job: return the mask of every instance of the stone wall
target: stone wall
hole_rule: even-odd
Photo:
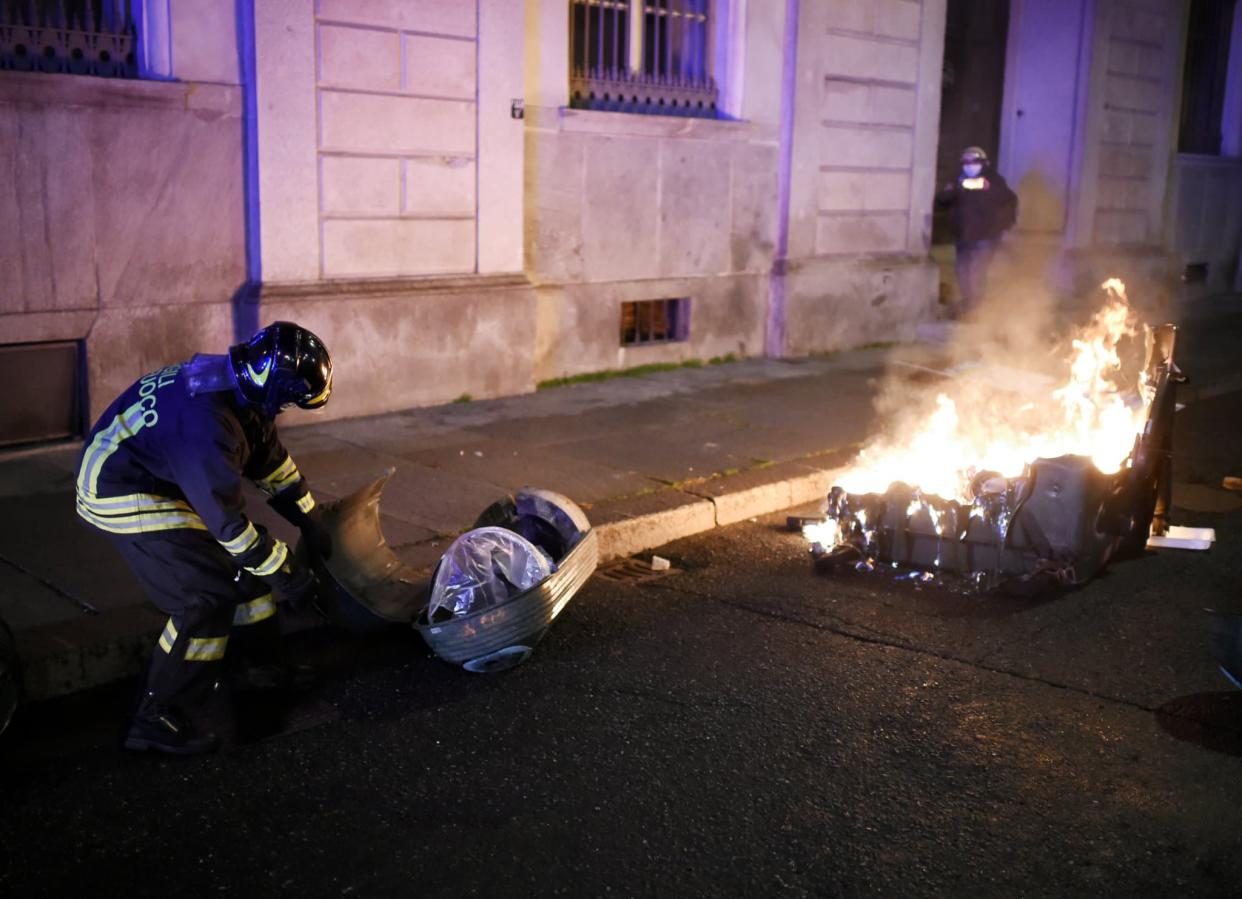
[[[868,252],[905,252],[911,201],[910,191],[918,75],[920,4],[906,0],[891,0],[887,3],[838,3],[819,42],[819,52],[807,63],[820,65],[819,96],[807,98],[818,103],[819,129],[807,138],[818,144],[819,168],[814,246],[816,256]]]
[[[928,260],[945,0],[838,0],[799,4],[795,106],[788,110],[781,84],[786,52],[786,4],[726,3],[733,56],[718,77],[728,86],[726,110],[743,121],[697,121],[563,109],[564,43],[543,36],[564,33],[563,3],[533,0],[527,4],[527,93],[539,103],[528,110],[526,186],[526,265],[539,290],[536,379],[656,361],[675,361],[729,353],[808,352],[912,336],[915,323],[929,317],[936,294],[935,269]],[[625,348],[618,345],[619,304],[625,301],[682,296],[692,299],[691,331],[685,343]],[[790,214],[783,244],[781,120],[791,114]],[[769,330],[789,337],[774,343]]]
[[[1212,293],[1233,291],[1239,267],[1239,254],[1242,249],[1242,158],[1177,155],[1175,159],[1170,186],[1169,218],[1167,224],[1166,245],[1176,255],[1179,269],[1188,265],[1203,264],[1208,265],[1207,278],[1197,289]]]
[[[1182,47],[1184,40],[1184,5],[1176,0],[1106,0],[1100,4],[1095,50],[1105,57],[1102,90],[1096,90],[1100,101],[1093,237],[1097,245],[1139,245],[1159,243],[1163,228],[1165,191],[1168,181]]]
[[[876,343],[915,341],[917,324],[931,319],[938,290],[939,271],[935,264],[923,258],[897,257],[885,258],[877,256],[869,259],[835,258],[808,260],[793,267],[788,276],[787,325],[787,352],[792,355],[803,355]]]
[[[526,256],[528,272],[539,289],[539,332],[535,365],[536,380],[612,368],[733,353],[747,355],[762,354],[766,277],[772,263],[776,232],[778,146],[775,126],[758,123],[676,118],[536,107],[528,110],[526,192]],[[691,297],[690,337],[684,343],[625,348],[619,345],[619,320],[622,301]]]
[[[473,1],[361,5],[340,0],[319,0],[316,47],[318,67],[317,94],[319,114],[318,153],[320,176],[319,211],[322,247],[321,268],[323,278],[382,276],[475,271],[476,231],[477,7]]]
[[[261,300],[264,321],[290,319],[310,326],[332,351],[334,363],[333,400],[319,413],[288,412],[289,422],[354,417],[449,402],[466,394],[475,399],[517,394],[533,390],[532,351],[535,341],[535,296],[527,280],[521,274],[427,279],[382,279],[264,287]]]
[[[939,110],[939,85],[945,18],[945,0],[833,0],[802,4],[798,38],[797,96],[794,110],[787,288],[784,295],[788,353],[831,350],[877,340],[897,340],[913,336],[915,324],[931,316],[936,296],[937,275],[928,254]]]
[[[242,183],[241,93],[237,86],[123,81],[84,77],[0,72],[0,272],[0,341],[7,343],[85,339],[92,418],[139,374],[208,347],[226,344],[233,338],[231,297],[246,278]]]
[[[797,102],[794,127],[794,181],[789,255],[794,258],[867,254],[902,254],[926,249],[917,227],[930,210],[932,184],[927,167],[934,166],[939,90],[939,61],[943,53],[943,4],[901,0],[835,0],[803,6],[799,32]],[[939,26],[934,21],[939,4]]]
[[[499,0],[274,0],[255,5],[258,186],[263,281],[276,283],[521,271],[522,124],[510,117],[510,100],[521,97],[521,5]]]
[[[522,273],[523,122],[511,116],[511,102],[522,97],[523,5],[507,0],[267,0],[254,4],[261,295],[260,319],[293,318],[318,333],[332,350],[337,371],[333,401],[324,412],[325,417],[348,417],[450,401],[466,393],[477,398],[531,391],[535,316],[534,294]]]

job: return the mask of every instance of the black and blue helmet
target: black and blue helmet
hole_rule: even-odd
[[[326,404],[332,389],[332,363],[327,349],[319,338],[311,332],[291,322],[277,321],[260,330],[247,342],[231,346],[228,352],[232,376],[237,389],[245,401],[273,416],[291,404],[306,409],[317,409]]]

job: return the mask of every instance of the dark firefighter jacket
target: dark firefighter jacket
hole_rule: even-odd
[[[960,174],[957,180],[936,195],[936,205],[948,208],[950,228],[956,242],[967,243],[995,239],[1015,223],[1018,203],[1017,197],[1002,176],[989,166],[985,166],[981,174],[972,179]]]
[[[262,490],[307,514],[315,504],[296,465],[279,442],[273,422],[254,409],[240,404],[231,391],[188,394],[180,363],[146,375],[121,394],[103,414],[87,438],[80,462],[76,488],[76,512],[91,525],[113,534],[134,535],[177,529],[204,529],[230,553],[239,566],[267,581],[287,573],[288,546],[257,528],[243,513],[242,477],[252,479]]]

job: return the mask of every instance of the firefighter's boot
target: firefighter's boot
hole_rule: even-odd
[[[200,731],[189,719],[172,709],[141,711],[134,716],[124,742],[125,748],[138,751],[155,751],[178,755],[194,755],[214,752],[221,744],[216,734]]]

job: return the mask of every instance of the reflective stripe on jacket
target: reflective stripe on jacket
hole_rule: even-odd
[[[279,442],[274,423],[227,391],[189,396],[178,364],[144,376],[128,388],[106,410],[87,437],[80,461],[75,493],[78,515],[95,527],[113,534],[141,534],[173,529],[207,530],[234,558],[239,566],[261,577],[275,574],[286,563],[288,550],[283,542],[259,530],[245,515],[241,480],[248,477],[269,494],[285,496],[307,511],[315,504],[295,463]]]

